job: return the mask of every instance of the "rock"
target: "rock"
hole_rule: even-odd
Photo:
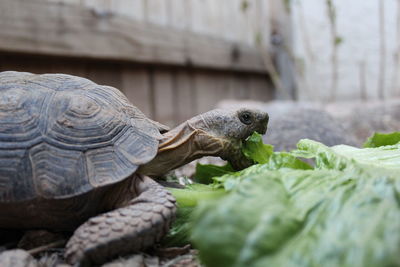
[[[289,151],[295,149],[298,141],[305,138],[311,139],[322,143],[328,146],[332,146],[342,144],[357,146],[357,142],[354,140],[353,136],[346,131],[340,122],[323,110],[311,109],[307,109],[299,107],[282,113],[270,118],[269,128],[267,132],[263,137],[263,142],[274,145],[274,151]]]
[[[396,131],[400,131],[400,99],[393,99],[389,101],[379,101],[344,103],[334,103],[326,106],[325,110],[334,117],[342,122],[344,129],[353,135],[360,146],[366,141],[366,139],[376,132],[382,132],[386,133]]]
[[[26,251],[21,249],[14,249],[12,250],[8,250],[1,253],[0,254],[0,266],[3,267],[37,267],[38,265],[37,261]]]
[[[71,265],[64,263],[63,257],[61,253],[55,253],[57,252],[52,253],[48,253],[46,252],[45,254],[44,252],[38,260],[38,265],[41,267],[70,267]]]
[[[201,265],[198,260],[195,254],[187,254],[186,255],[180,256],[162,265],[165,267],[201,267]]]
[[[145,267],[145,260],[143,255],[141,254],[136,254],[134,255],[129,257],[117,259],[109,263],[102,265],[104,267],[122,267],[126,266],[137,267]]]

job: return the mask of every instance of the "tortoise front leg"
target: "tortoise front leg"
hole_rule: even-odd
[[[67,243],[65,255],[67,261],[72,264],[87,261],[100,264],[118,255],[124,255],[142,250],[152,245],[160,240],[168,231],[175,216],[176,206],[174,197],[160,185],[147,176],[141,176],[136,184],[136,190],[140,195],[134,199],[126,206],[97,216],[90,219],[79,227]]]

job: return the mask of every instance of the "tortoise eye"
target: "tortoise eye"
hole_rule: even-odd
[[[240,121],[245,124],[248,125],[249,125],[253,122],[253,118],[250,112],[244,111],[246,112],[242,112],[239,116]]]

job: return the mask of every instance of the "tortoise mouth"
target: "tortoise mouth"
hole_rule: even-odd
[[[266,124],[265,126],[261,127],[259,128],[261,129],[257,129],[256,132],[262,135],[266,134],[268,128]]]
[[[227,160],[229,161],[233,168],[234,169],[238,171],[246,168],[254,164],[254,162],[246,157],[242,150],[245,144],[245,140],[242,140],[238,143],[240,144],[239,147],[236,148],[236,151],[232,151],[230,155],[228,156]]]
[[[257,128],[254,130],[256,131],[260,134],[264,135],[267,132],[269,120],[269,116],[268,113],[265,113],[259,117],[259,124]]]
[[[259,133],[260,134],[264,135],[267,131],[268,127],[268,120],[267,120],[259,126],[255,131]]]

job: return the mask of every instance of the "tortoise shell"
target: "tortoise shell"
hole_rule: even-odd
[[[65,198],[85,193],[95,188],[116,183],[132,175],[139,166],[152,160],[157,152],[160,135],[160,125],[146,118],[142,112],[130,104],[126,97],[115,88],[98,85],[84,78],[61,74],[48,74],[40,75],[8,71],[0,73],[0,202],[16,202],[40,198],[51,199]]]

